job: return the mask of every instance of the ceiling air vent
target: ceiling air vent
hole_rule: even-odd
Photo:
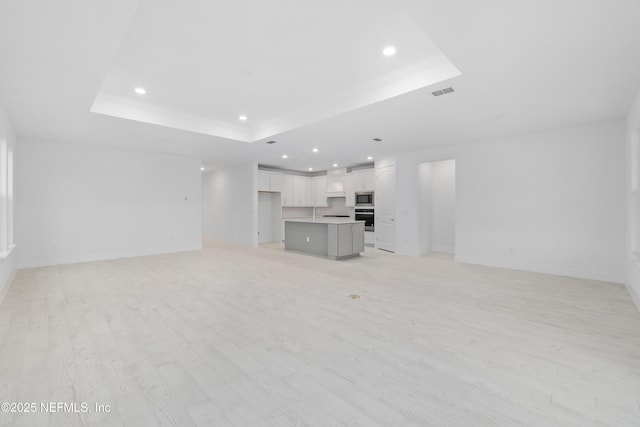
[[[270,141],[266,141],[266,143],[272,145],[270,144],[274,144],[277,142],[274,140],[268,140]]]
[[[450,87],[440,90],[439,90],[432,92],[432,95],[435,96],[440,96],[444,94],[448,94],[454,92],[454,88]]]

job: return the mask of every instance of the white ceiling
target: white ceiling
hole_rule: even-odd
[[[249,161],[296,170],[329,169],[332,163],[348,166],[404,151],[623,117],[640,87],[640,28],[636,23],[640,8],[639,0],[473,1],[432,0],[295,2],[280,0],[245,0],[225,3],[203,0],[167,1],[30,0],[0,1],[0,100],[6,107],[17,134],[24,136],[198,156],[208,168],[219,168]],[[433,98],[430,92],[450,86],[456,88],[453,94]],[[381,55],[383,46],[395,44],[398,53],[390,59]],[[137,85],[148,89],[144,97],[132,92]],[[237,121],[239,114],[247,114],[249,121]],[[263,144],[268,138],[278,141],[273,145]],[[374,137],[384,138],[382,143],[371,142]]]
[[[321,3],[293,2],[288,0],[215,2],[207,0],[192,0],[188,2],[164,2],[141,0],[123,43],[110,67],[92,108],[94,112],[248,142],[252,142],[451,78],[460,74],[406,13],[392,3],[378,0],[325,0]],[[384,57],[381,51],[387,45],[399,45],[401,53],[393,57]],[[135,95],[133,88],[143,86],[148,92],[143,96]],[[250,119],[243,122],[237,118],[242,114]]]

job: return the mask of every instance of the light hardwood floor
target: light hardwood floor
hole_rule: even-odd
[[[95,403],[112,405],[111,413],[40,412],[29,414],[0,413],[1,425],[44,426],[48,425],[311,426],[640,426],[640,314],[621,285],[454,263],[450,255],[434,254],[419,258],[397,256],[368,248],[362,257],[338,262],[284,251],[276,245],[254,249],[208,244],[203,251],[23,270],[19,271],[0,309],[0,402],[86,402],[92,410]]]

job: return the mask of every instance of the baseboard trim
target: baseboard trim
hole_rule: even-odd
[[[187,248],[171,248],[161,252],[155,251],[144,251],[133,253],[125,253],[106,255],[94,255],[74,256],[57,258],[43,259],[27,262],[18,266],[22,269],[43,267],[72,264],[113,260],[140,257],[186,252],[202,250],[202,241],[199,245]]]
[[[451,253],[451,254],[455,253],[455,248],[453,247],[435,246],[431,248],[431,251],[434,252]]]
[[[462,256],[456,255],[456,262],[487,266],[501,268],[534,272],[553,275],[571,277],[620,284],[625,284],[625,279],[612,274],[600,272],[569,269],[560,267],[530,264],[502,262],[472,257]]]
[[[17,272],[17,270],[13,272],[9,278],[0,291],[0,306],[2,305],[7,294],[12,284]]]
[[[629,252],[627,254],[627,275],[625,283],[626,288],[637,308],[640,310],[640,257],[637,253]]]
[[[0,271],[2,277],[0,279],[0,305],[2,304],[16,275],[17,269],[17,264],[16,245],[14,244],[9,247],[7,251],[0,252],[0,267],[4,272]]]
[[[631,285],[630,283],[625,283],[625,286],[627,290],[630,295],[632,300],[640,312],[640,296]]]

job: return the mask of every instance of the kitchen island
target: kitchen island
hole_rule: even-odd
[[[332,218],[330,219],[325,218],[321,219],[285,219],[285,249],[323,256],[336,260],[357,256],[364,251],[364,227],[365,221],[356,221],[349,219]]]

